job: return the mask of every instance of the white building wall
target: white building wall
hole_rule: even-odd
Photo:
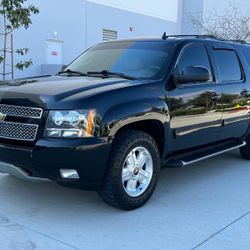
[[[93,2],[102,4],[113,7],[118,8],[132,12],[139,13],[145,15],[167,20],[170,21],[177,22],[178,16],[179,0],[159,0],[155,1],[149,0],[125,0],[127,1],[121,0],[88,0],[89,2]]]
[[[107,6],[98,4],[91,2],[87,2],[87,45],[88,47],[101,41],[102,41],[102,28],[118,31],[118,39],[130,38],[144,36],[152,36],[161,37],[161,36],[165,30],[169,34],[177,33],[178,29],[178,23],[141,14]]]
[[[200,34],[201,32],[201,30],[199,29],[195,29],[192,24],[192,19],[195,18],[201,18],[203,17],[204,5],[204,0],[182,0],[182,10],[183,8],[182,17],[182,34]]]
[[[63,63],[69,62],[86,48],[86,43],[85,24],[86,20],[85,15],[85,1],[81,0],[74,0],[74,4],[67,0],[44,0],[40,1],[30,1],[40,8],[40,14],[32,17],[33,23],[28,30],[20,29],[14,33],[14,47],[19,48],[26,47],[30,49],[30,53],[27,55],[26,59],[32,58],[33,66],[24,72],[16,70],[15,77],[22,77],[28,75],[37,75],[41,74],[41,65],[47,63],[46,56],[46,40],[51,39],[61,41],[63,49],[62,55]],[[23,60],[25,59],[20,57],[19,59]]]

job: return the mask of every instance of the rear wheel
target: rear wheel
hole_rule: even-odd
[[[240,148],[240,152],[242,157],[246,159],[250,160],[250,135],[249,135],[246,140],[247,144],[245,146]]]
[[[158,147],[151,136],[143,132],[134,130],[128,130],[123,132],[115,139],[109,161],[106,176],[103,183],[101,191],[99,193],[103,200],[108,204],[117,208],[128,210],[132,210],[143,206],[151,197],[155,189],[157,183],[160,166],[160,159]]]

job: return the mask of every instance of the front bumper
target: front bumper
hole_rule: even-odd
[[[24,147],[5,144],[0,144],[0,172],[11,174],[17,177],[34,181],[37,180],[50,180],[66,186],[90,190],[95,190],[99,188],[103,180],[110,150],[112,141],[108,140],[108,138],[88,138],[84,139],[42,139],[37,141],[34,147]],[[78,180],[70,179],[62,179],[60,176],[60,169],[76,169],[80,177]]]

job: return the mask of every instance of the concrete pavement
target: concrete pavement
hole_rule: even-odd
[[[52,183],[32,183],[21,181],[5,175],[0,175],[0,250],[22,250],[37,249],[41,250],[100,249],[114,250],[123,249],[157,249],[184,250],[195,249],[246,250],[250,249],[250,162],[241,158],[237,150],[229,153],[198,163],[182,169],[168,169],[162,171],[158,187],[150,202],[142,208],[131,212],[120,211],[103,204],[95,193],[64,188]]]

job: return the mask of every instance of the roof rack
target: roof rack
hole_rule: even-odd
[[[168,38],[167,33],[165,31],[162,36],[162,39],[165,40]]]
[[[166,32],[164,32],[162,38],[164,40],[166,40],[168,38],[176,38],[187,37],[202,38],[208,38],[219,39],[219,38],[213,35],[199,35],[195,34],[183,35],[167,35]]]
[[[230,42],[244,44],[249,44],[249,43],[243,40],[239,40],[231,39],[233,40],[228,39],[224,39],[216,36],[214,35],[197,35],[193,34],[187,35],[167,35],[166,31],[165,33],[164,31],[162,38],[163,40],[167,40],[169,38],[180,38],[184,37],[183,38],[187,37],[196,38],[206,38],[210,39],[208,38],[214,39],[220,41]]]

